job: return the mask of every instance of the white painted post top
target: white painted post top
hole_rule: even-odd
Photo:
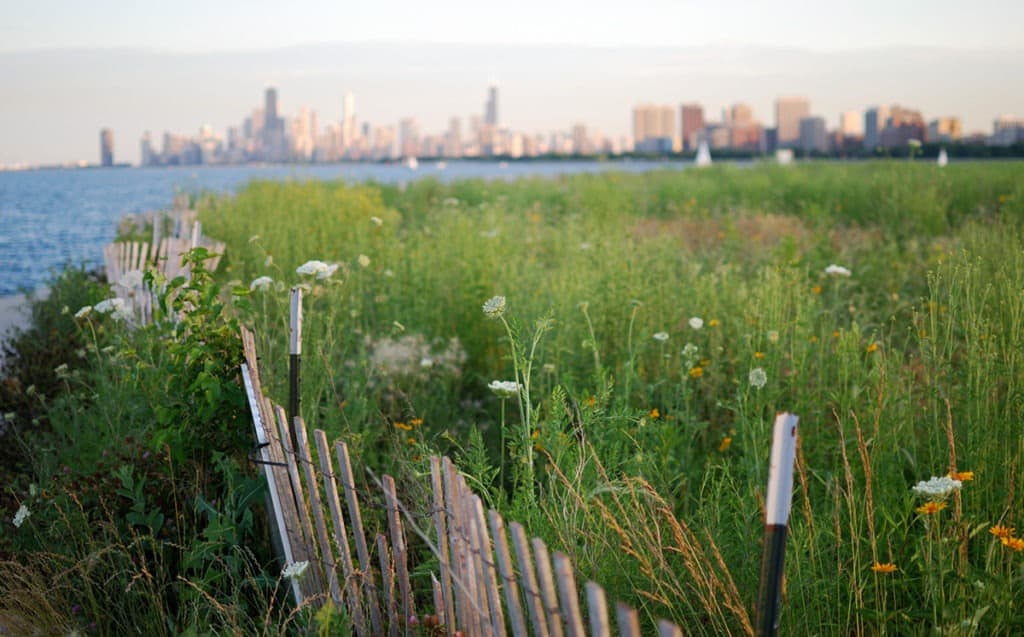
[[[290,355],[301,355],[302,298],[302,289],[294,286],[291,291],[290,322]]]
[[[774,425],[766,500],[766,525],[787,525],[791,506],[798,417],[787,412],[777,413]]]

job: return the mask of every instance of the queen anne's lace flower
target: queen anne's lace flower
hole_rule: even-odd
[[[131,312],[125,303],[124,299],[115,297],[101,301],[94,306],[92,310],[102,314],[109,314],[115,320],[127,320],[131,318]]]
[[[497,395],[502,398],[509,398],[517,395],[521,391],[521,386],[519,383],[512,381],[503,381],[495,380],[489,383],[488,388]]]
[[[921,495],[931,499],[942,499],[946,497],[954,491],[961,489],[963,483],[959,480],[953,479],[948,476],[943,476],[939,477],[933,477],[927,481],[920,481],[911,490],[916,494]]]
[[[268,276],[260,276],[252,281],[250,285],[250,290],[255,291],[260,290],[260,291],[268,289],[273,283],[273,279]]]
[[[13,523],[16,528],[20,528],[20,527],[24,522],[31,514],[30,510],[23,504],[22,504],[17,511],[13,519]]]
[[[653,335],[654,340],[661,342],[666,342],[669,338],[669,334],[663,331],[662,332],[658,332]]]
[[[832,276],[850,277],[852,273],[848,268],[834,264],[830,264],[825,270],[825,274]]]
[[[282,576],[288,579],[294,580],[298,580],[305,574],[309,567],[309,561],[301,561],[288,564],[282,571]]]
[[[483,304],[482,308],[485,315],[489,318],[496,319],[502,316],[504,312],[506,304],[506,300],[504,296],[493,296]]]
[[[692,329],[697,330],[701,329],[703,327],[704,323],[703,319],[699,317],[691,317],[688,322],[689,325]]]
[[[326,279],[333,275],[339,266],[336,264],[330,264],[317,260],[310,260],[298,267],[296,272],[301,275],[312,276],[319,280]]]
[[[767,382],[767,374],[763,368],[758,367],[758,368],[751,369],[748,375],[748,380],[750,385],[758,389],[763,388]]]

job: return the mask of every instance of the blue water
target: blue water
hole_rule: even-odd
[[[313,179],[357,181],[373,180],[386,183],[396,183],[429,177],[447,181],[465,178],[489,178],[512,179],[528,176],[550,176],[608,171],[640,172],[663,168],[681,168],[690,164],[678,162],[512,162],[506,165],[495,162],[469,162],[449,161],[443,170],[431,162],[421,162],[418,170],[412,171],[403,165],[349,164],[306,166],[254,166],[98,169],[49,169],[19,172],[0,172],[0,297],[38,288],[46,282],[53,272],[68,263],[98,264],[102,257],[102,246],[113,239],[119,222],[125,215],[152,210],[169,208],[175,193],[205,191],[232,192],[252,179]]]

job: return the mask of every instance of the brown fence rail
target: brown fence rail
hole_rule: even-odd
[[[506,523],[498,512],[485,510],[482,499],[468,487],[465,478],[448,457],[431,457],[429,529],[421,529],[399,498],[393,478],[386,475],[375,483],[384,505],[386,531],[369,538],[364,527],[349,449],[342,441],[334,442],[333,453],[323,430],[313,430],[314,458],[305,422],[299,416],[290,424],[284,410],[263,395],[252,332],[242,329],[245,358],[242,371],[259,447],[259,459],[268,481],[273,531],[285,564],[310,563],[306,575],[291,581],[296,604],[318,607],[329,600],[350,615],[356,635],[411,635],[419,624],[429,623],[446,635],[484,636],[605,637],[613,634],[605,591],[595,582],[586,582],[581,596],[570,558],[557,551],[551,552],[541,539],[528,539],[526,530],[517,522]],[[408,539],[410,531],[426,545],[439,562],[429,590],[414,591],[409,571]],[[641,636],[637,612],[622,604],[615,604],[616,632],[625,637]],[[683,635],[676,625],[663,621],[658,624],[658,635]],[[432,600],[433,609],[417,608],[423,600]],[[376,563],[370,558],[371,543],[376,553]],[[297,444],[292,449],[292,426]]]

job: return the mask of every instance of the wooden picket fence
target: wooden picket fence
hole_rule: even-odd
[[[347,445],[339,440],[331,447],[323,430],[313,430],[314,457],[306,425],[300,416],[290,423],[284,409],[270,401],[263,393],[253,335],[243,327],[242,336],[245,360],[241,367],[257,438],[260,463],[267,478],[275,539],[285,564],[310,563],[305,575],[290,582],[296,604],[318,607],[329,600],[348,613],[357,636],[394,636],[414,634],[419,626],[433,626],[437,634],[477,637],[507,635],[549,637],[612,636],[612,624],[604,590],[595,582],[586,582],[581,597],[571,561],[565,554],[551,550],[538,538],[529,539],[526,530],[516,522],[506,523],[495,510],[488,511],[449,458],[431,457],[431,511],[417,517],[402,504],[392,478],[386,475],[374,483],[384,510],[386,530],[370,538],[363,524],[362,507],[376,503],[361,502]],[[433,553],[439,563],[428,590],[414,590],[410,572],[408,541],[410,531]],[[636,610],[616,603],[614,617],[620,636],[640,637],[640,622]],[[657,626],[659,636],[682,636],[679,626],[663,620]],[[428,530],[421,529],[416,520],[429,520]]]
[[[205,247],[211,255],[203,264],[210,271],[215,271],[225,250],[225,243],[203,236],[200,222],[196,219],[197,213],[191,210],[178,210],[170,212],[158,212],[139,216],[133,222],[137,224],[152,222],[153,236],[150,242],[113,242],[103,247],[104,264],[107,278],[115,295],[124,300],[131,309],[136,321],[142,325],[152,322],[154,291],[147,289],[142,279],[142,274],[149,269],[157,269],[168,281],[183,275],[188,277],[188,269],[182,262],[182,256],[195,247]],[[170,236],[161,236],[166,220],[170,222]]]

